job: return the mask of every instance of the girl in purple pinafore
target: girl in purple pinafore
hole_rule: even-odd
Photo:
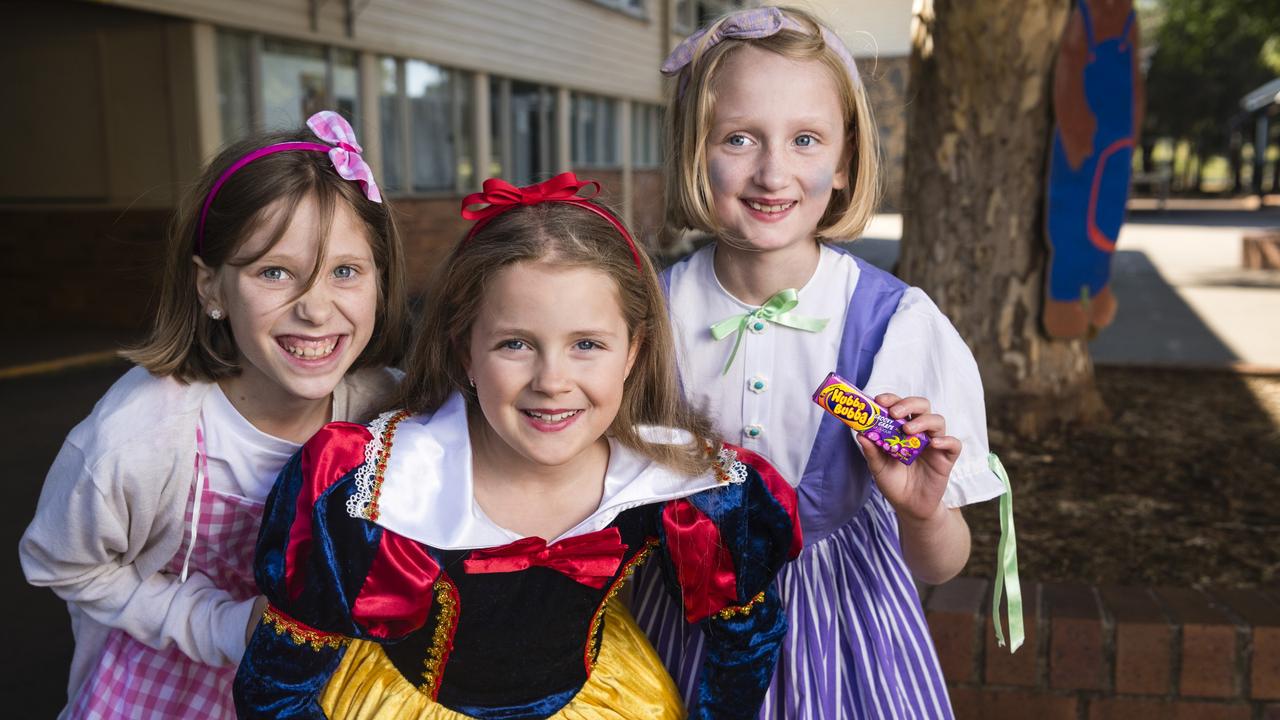
[[[765,455],[797,489],[805,546],[799,558],[784,568],[778,581],[790,628],[761,718],[951,718],[951,706],[912,577],[935,584],[956,575],[968,558],[970,537],[959,507],[1000,496],[1006,487],[989,465],[982,386],[971,351],[925,293],[827,243],[859,236],[874,210],[877,190],[877,136],[864,89],[850,53],[834,34],[804,12],[764,8],[731,14],[679,45],[662,69],[675,76],[668,137],[667,222],[672,229],[692,228],[713,234],[715,241],[670,268],[664,276],[679,343],[681,382],[695,406],[708,412],[726,438]],[[811,394],[833,369],[871,394],[895,417],[911,417],[907,431],[929,433],[932,442],[910,467],[892,460],[812,403]],[[684,690],[692,693],[704,639],[680,621],[679,609],[662,595],[660,579],[648,572],[636,586],[635,616]]]

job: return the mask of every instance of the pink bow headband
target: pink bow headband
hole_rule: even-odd
[[[784,29],[808,35],[806,28],[796,20],[786,15],[778,7],[761,7],[731,14],[715,25],[714,31],[709,33],[707,28],[700,29],[682,42],[671,52],[661,67],[662,74],[674,76],[711,48],[723,41],[729,39],[744,40],[771,37]],[[851,53],[838,36],[824,26],[819,26],[822,39],[842,60],[856,86],[861,84],[860,75]],[[680,79],[679,94],[683,96],[688,80],[688,75]]]
[[[371,169],[361,156],[363,151],[350,124],[336,112],[325,110],[313,114],[307,121],[308,126],[318,138],[330,144],[302,141],[285,142],[266,146],[250,152],[239,159],[226,169],[212,185],[202,207],[196,233],[195,255],[202,255],[205,222],[213,201],[223,184],[238,171],[255,160],[275,153],[289,151],[310,151],[327,153],[338,175],[344,179],[359,182],[365,195],[371,201],[381,204],[381,195]]]
[[[543,182],[523,187],[517,187],[499,178],[490,178],[484,181],[481,192],[468,195],[462,202],[461,215],[464,219],[476,221],[468,233],[465,240],[469,240],[483,227],[500,214],[519,206],[531,206],[546,202],[558,202],[575,205],[596,214],[608,221],[621,235],[629,247],[634,263],[638,269],[644,270],[639,252],[632,237],[623,224],[608,212],[590,201],[600,190],[600,184],[596,181],[579,180],[572,172],[565,172]],[[584,188],[592,188],[589,195],[579,195]]]

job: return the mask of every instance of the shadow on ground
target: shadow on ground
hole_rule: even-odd
[[[16,652],[5,653],[0,676],[0,696],[8,699],[3,705],[24,718],[54,718],[64,705],[73,642],[66,605],[49,590],[28,586],[18,564],[16,549],[22,533],[33,516],[44,478],[68,431],[89,413],[96,401],[129,366],[122,361],[92,368],[0,381],[0,393],[6,400],[0,407],[0,450],[11,478],[7,502],[0,505],[0,547],[7,548],[11,561],[5,564],[0,580],[6,598],[6,640]]]

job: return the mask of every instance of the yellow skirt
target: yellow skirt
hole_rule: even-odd
[[[602,643],[597,663],[585,685],[565,707],[551,717],[557,720],[674,720],[686,717],[680,693],[647,639],[625,607],[615,599],[607,604]],[[435,702],[403,677],[376,642],[353,641],[319,699],[321,707],[330,720],[399,720],[409,718],[421,720],[468,720],[469,716],[451,710]]]

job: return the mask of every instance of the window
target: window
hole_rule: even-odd
[[[254,127],[254,113],[253,52],[250,35],[243,33],[219,32],[217,36],[218,51],[219,109],[224,139],[240,137],[252,131]]]
[[[549,178],[558,171],[557,120],[555,91],[549,87],[494,77],[490,84],[491,135],[493,154],[490,161],[490,176],[500,176],[517,185],[523,185]]]
[[[390,192],[415,193],[448,191],[460,192],[471,188],[474,182],[474,168],[471,156],[473,146],[470,95],[471,75],[418,60],[384,57],[379,59],[379,111],[385,184]]]
[[[619,10],[638,17],[647,17],[646,0],[593,0],[598,4]],[[659,0],[664,2],[668,0]]]
[[[359,87],[356,54],[352,51],[234,31],[218,30],[219,109],[225,142],[259,129],[276,130],[299,128],[315,111],[325,109],[336,110],[350,121],[359,133]]]
[[[632,107],[632,165],[636,168],[651,168],[660,166],[662,161],[663,121],[663,107],[640,103],[635,103]]]
[[[572,161],[575,166],[586,167],[614,167],[619,165],[617,126],[617,102],[612,99],[593,95],[574,93],[572,99],[571,133],[572,141]]]
[[[676,0],[674,28],[676,32],[690,34],[697,29],[705,26],[722,15],[741,9],[747,5],[743,0]]]

